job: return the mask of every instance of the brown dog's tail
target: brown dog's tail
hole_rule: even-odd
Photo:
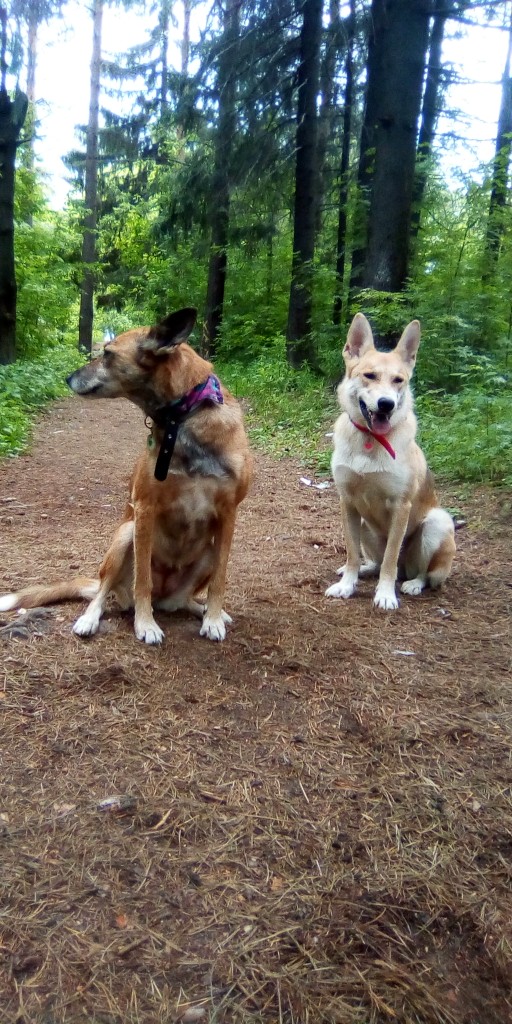
[[[76,577],[70,581],[47,585],[35,585],[14,593],[0,595],[0,612],[21,608],[32,608],[69,600],[85,599],[90,600],[96,596],[99,588],[99,580],[85,577]]]

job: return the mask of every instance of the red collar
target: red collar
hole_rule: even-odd
[[[394,460],[396,458],[396,454],[393,448],[385,436],[377,434],[372,431],[367,427],[359,424],[352,420],[351,419],[352,424],[360,431],[368,434],[382,445]]]

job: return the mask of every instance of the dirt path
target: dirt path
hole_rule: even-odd
[[[322,595],[343,558],[335,493],[304,487],[299,464],[258,457],[256,483],[240,514],[226,606],[235,620],[223,646],[200,639],[196,619],[157,616],[167,635],[160,650],[136,642],[130,617],[111,612],[97,637],[85,643],[70,633],[79,606],[61,606],[27,622],[5,614],[0,623],[0,761],[0,1021],[107,1024],[195,1021],[241,1024],[367,1024],[380,1021],[503,1024],[512,1020],[512,811],[509,544],[510,501],[482,490],[463,503],[468,525],[459,532],[455,572],[443,592],[403,601],[398,614],[374,612],[369,581],[350,602],[328,602]],[[82,572],[94,575],[124,504],[126,478],[144,437],[140,414],[121,403],[87,403],[72,399],[56,405],[40,422],[32,455],[0,465],[0,591]]]

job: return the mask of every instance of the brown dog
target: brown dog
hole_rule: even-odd
[[[238,403],[212,374],[212,366],[185,343],[196,321],[196,310],[187,308],[171,314],[155,327],[129,330],[105,346],[104,354],[69,376],[68,385],[79,395],[101,398],[125,397],[139,406],[152,422],[148,445],[135,464],[125,515],[102,564],[98,580],[79,577],[61,584],[36,586],[0,598],[0,610],[41,605],[70,599],[87,598],[91,603],[72,628],[78,636],[88,636],[96,633],[110,591],[123,609],[135,606],[135,636],[149,644],[159,644],[165,636],[153,617],[152,604],[168,612],[184,608],[203,618],[200,634],[214,640],[223,640],[230,618],[223,610],[227,566],[234,531],[237,507],[247,493],[252,473],[252,460]],[[195,598],[207,586],[206,606]]]

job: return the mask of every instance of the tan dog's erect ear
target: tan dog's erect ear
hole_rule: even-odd
[[[173,347],[187,340],[196,322],[197,310],[191,307],[186,307],[180,310],[170,314],[156,325],[150,328],[147,336],[141,344],[144,349],[163,354]]]
[[[416,356],[421,338],[420,321],[414,320],[406,326],[397,345],[395,350],[407,364],[413,370],[416,360]]]
[[[369,349],[374,347],[373,334],[369,323],[366,317],[361,313],[357,313],[352,322],[349,329],[345,346],[343,350],[343,358],[347,364],[360,358]]]

